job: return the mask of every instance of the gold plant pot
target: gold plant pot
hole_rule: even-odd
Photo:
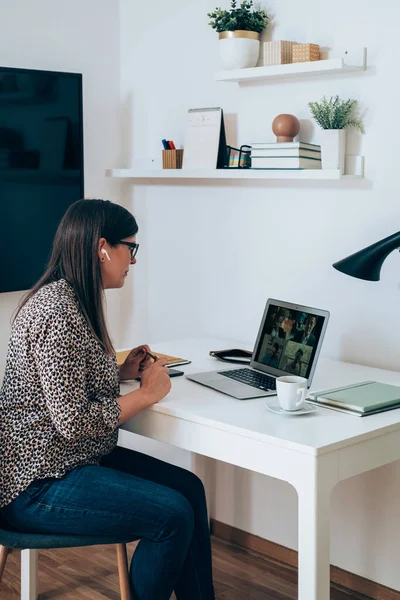
[[[219,34],[219,38],[220,40],[224,39],[241,38],[256,40],[260,40],[260,34],[256,32],[252,31],[244,30],[237,30],[233,31],[228,31],[220,32]]]

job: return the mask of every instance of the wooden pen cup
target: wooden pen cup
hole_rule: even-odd
[[[182,169],[183,155],[184,149],[177,149],[175,150],[162,150],[162,163],[163,169]]]

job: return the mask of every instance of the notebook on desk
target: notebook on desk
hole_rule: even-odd
[[[309,396],[307,400],[313,404],[359,416],[365,416],[393,409],[400,407],[400,387],[373,381],[365,381],[346,386],[313,392]]]
[[[167,361],[166,364],[167,368],[185,365],[191,363],[191,361],[184,358],[163,354],[158,352],[154,352],[154,355]],[[125,361],[131,350],[121,350],[116,353],[117,364],[120,365]]]

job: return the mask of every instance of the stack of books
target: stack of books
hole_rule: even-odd
[[[350,385],[323,391],[311,392],[307,401],[319,406],[362,417],[393,409],[400,408],[400,387],[373,381],[365,381]]]
[[[255,143],[251,145],[251,169],[321,169],[321,146],[303,142],[285,142],[281,143]]]

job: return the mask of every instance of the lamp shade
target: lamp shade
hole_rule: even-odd
[[[389,254],[393,251],[400,248],[400,232],[398,232],[373,244],[333,264],[334,268],[343,273],[356,278],[372,281],[378,281],[380,277],[381,266]]]

